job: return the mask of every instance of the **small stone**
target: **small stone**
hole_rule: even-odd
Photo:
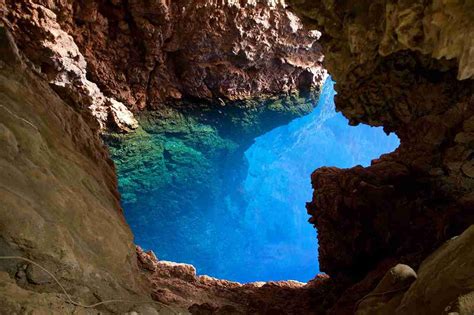
[[[149,305],[142,305],[135,308],[135,312],[141,315],[159,315],[160,313],[153,307]]]
[[[25,271],[23,269],[19,269],[21,270],[18,270],[15,276],[16,280],[17,278],[17,283],[20,285],[26,285],[27,283],[27,277]]]
[[[122,131],[129,132],[137,128],[138,128],[138,122],[135,118],[133,114],[123,103],[119,102],[112,98],[108,98],[108,102],[105,102],[109,108],[110,117],[111,123],[113,123],[118,129]]]
[[[158,261],[158,259],[152,250],[146,252],[138,246],[136,248],[138,260],[142,268],[146,269],[150,271],[155,271],[157,267],[156,265]]]
[[[471,178],[474,178],[474,162],[472,161],[467,161],[469,162],[465,162],[462,166],[461,169],[464,175],[465,175]]]
[[[34,265],[30,264],[26,269],[26,274],[28,281],[28,282],[39,285],[44,284],[50,283],[52,281],[51,276],[46,273],[45,271]]]
[[[455,142],[458,143],[469,143],[473,140],[473,136],[472,133],[468,132],[460,132],[462,133],[458,133],[455,137]]]

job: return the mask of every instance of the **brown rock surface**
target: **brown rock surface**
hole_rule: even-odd
[[[472,314],[474,310],[474,301],[473,297],[474,287],[474,224],[458,237],[448,241],[422,262],[417,276],[407,265],[402,271],[397,264],[398,270],[392,270],[386,275],[373,292],[368,295],[359,305],[356,314],[360,315],[369,314]]]
[[[373,1],[316,2],[301,0],[291,0],[290,4],[309,26],[318,28],[323,34],[321,42],[324,48],[326,68],[336,81],[336,106],[353,124],[364,123],[374,126],[384,126],[386,131],[396,131],[402,144],[395,152],[383,156],[367,168],[357,167],[351,169],[321,168],[312,173],[313,199],[307,206],[312,222],[318,230],[320,267],[332,276],[360,280],[381,262],[388,259],[405,262],[415,267],[431,252],[445,240],[460,233],[474,222],[474,180],[471,175],[474,135],[471,131],[474,118],[474,83],[472,79],[474,12],[471,1],[444,2],[440,1]],[[353,305],[363,292],[350,291]],[[350,306],[342,308],[336,305],[332,312],[350,312]]]
[[[186,308],[193,314],[317,314],[321,314],[326,308],[325,302],[333,298],[331,290],[331,280],[325,275],[318,276],[312,281],[307,284],[294,281],[262,282],[243,284],[235,282],[213,278],[208,276],[197,276],[193,266],[157,260],[155,257],[137,247],[138,261],[154,262],[155,270],[150,272],[146,265],[141,265],[146,276],[151,283],[152,291],[152,297],[157,301]]]
[[[109,299],[147,300],[142,280],[136,276],[137,267],[131,232],[122,217],[113,165],[97,134],[81,116],[62,101],[46,82],[30,71],[16,49],[10,36],[2,25],[0,29],[0,173],[0,256],[20,256],[32,259],[54,273],[75,300],[87,304]],[[31,312],[64,314],[82,310],[86,314],[88,310],[65,303],[66,298],[53,280],[36,267],[20,260],[0,260],[0,314],[26,314]],[[125,312],[134,304],[119,304],[100,307],[105,312]]]
[[[281,1],[252,1],[248,2],[228,1],[102,1],[7,1],[6,16],[11,24],[20,47],[42,72],[47,74],[53,85],[80,108],[89,107],[97,118],[105,124],[110,115],[109,122],[124,130],[136,128],[136,123],[126,110],[153,109],[162,108],[166,102],[181,99],[221,101],[225,106],[233,101],[310,89],[320,85],[324,76],[324,71],[321,66],[322,54],[317,40],[320,34],[315,31],[304,31],[300,22],[295,15],[285,10]]]

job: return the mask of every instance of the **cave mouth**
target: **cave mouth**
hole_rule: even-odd
[[[317,253],[317,240],[315,230],[307,221],[305,203],[312,198],[310,175],[317,167],[332,166],[347,168],[357,165],[368,166],[371,160],[398,147],[399,141],[395,134],[386,135],[381,128],[363,125],[351,127],[342,115],[334,110],[334,82],[328,77],[323,87],[316,107],[311,113],[259,136],[244,153],[234,141],[219,136],[218,131],[211,126],[189,119],[175,116],[169,121],[160,121],[160,126],[142,130],[128,136],[122,136],[108,141],[112,157],[116,165],[125,216],[134,234],[136,244],[147,250],[152,249],[159,259],[192,264],[196,267],[198,273],[218,278],[241,282],[292,280],[307,282],[319,272]],[[145,127],[150,120],[141,118],[141,124]]]

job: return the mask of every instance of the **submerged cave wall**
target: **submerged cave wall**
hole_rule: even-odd
[[[405,262],[416,268],[423,258],[442,242],[460,233],[474,222],[474,147],[474,100],[473,61],[474,7],[471,1],[444,2],[440,1],[331,1],[317,2],[301,0],[291,0],[292,9],[311,27],[317,28],[323,33],[321,43],[325,50],[325,66],[336,81],[336,107],[354,124],[363,123],[375,126],[383,126],[388,131],[396,131],[402,144],[395,152],[383,156],[367,168],[358,167],[350,169],[322,168],[315,171],[312,176],[314,191],[313,199],[308,205],[311,221],[318,230],[320,262],[322,270],[339,279],[351,279],[348,283],[358,282],[371,270],[376,270],[362,282],[348,290],[332,311],[339,312],[348,311],[363,294],[372,287],[393,262]]]
[[[245,276],[245,257],[240,257],[243,245],[251,243],[243,225],[245,202],[241,188],[248,170],[244,152],[250,145],[255,137],[293,118],[310,112],[317,102],[319,90],[308,93],[294,93],[290,96],[244,101],[255,109],[250,111],[237,106],[223,110],[221,106],[209,103],[209,111],[198,111],[192,103],[182,105],[189,109],[185,112],[168,108],[168,112],[149,111],[136,115],[141,127],[131,134],[108,133],[104,137],[110,149],[111,155],[116,164],[120,190],[127,220],[133,230],[137,244],[148,249],[153,249],[160,259],[191,263],[197,267],[200,274],[207,274],[229,279],[250,279]],[[239,235],[237,240],[227,232],[230,226]],[[234,203],[239,203],[237,211],[231,211]]]

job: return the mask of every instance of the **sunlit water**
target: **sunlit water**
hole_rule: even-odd
[[[323,166],[351,167],[359,164],[365,166],[369,165],[371,160],[395,149],[400,143],[395,135],[387,136],[382,129],[362,125],[352,128],[343,116],[335,112],[333,83],[329,78],[324,85],[317,107],[312,113],[273,130],[256,139],[254,144],[244,153],[248,163],[248,173],[242,184],[218,188],[225,191],[217,201],[200,198],[208,193],[200,190],[198,181],[194,186],[196,191],[191,191],[188,184],[180,193],[179,187],[148,193],[136,192],[138,200],[132,205],[124,204],[125,214],[135,235],[137,244],[155,251],[158,257],[163,259],[194,264],[199,273],[241,282],[280,280],[292,279],[307,282],[318,273],[316,230],[307,222],[305,203],[311,200],[312,194],[310,175],[316,168]],[[183,171],[174,170],[175,174],[192,174],[193,165],[182,164]],[[118,166],[119,182],[126,182],[124,167]],[[148,161],[140,167],[154,167]],[[232,173],[227,170],[223,177]],[[243,165],[235,165],[237,170]]]
[[[334,95],[334,82],[328,78],[323,87],[317,107],[311,114],[293,121],[289,124],[278,128],[256,139],[255,144],[247,150],[245,154],[249,162],[249,171],[245,183],[245,191],[251,196],[246,213],[246,221],[249,226],[254,226],[252,237],[258,240],[259,248],[255,250],[255,262],[268,267],[260,276],[266,279],[293,279],[304,281],[311,279],[319,271],[317,257],[317,242],[315,229],[307,222],[308,218],[304,204],[312,198],[310,175],[316,168],[324,166],[335,166],[341,168],[348,168],[356,165],[369,166],[372,159],[377,158],[382,154],[390,152],[399,146],[399,138],[393,134],[387,136],[382,129],[365,125],[349,126],[348,121],[342,114],[335,112]]]

